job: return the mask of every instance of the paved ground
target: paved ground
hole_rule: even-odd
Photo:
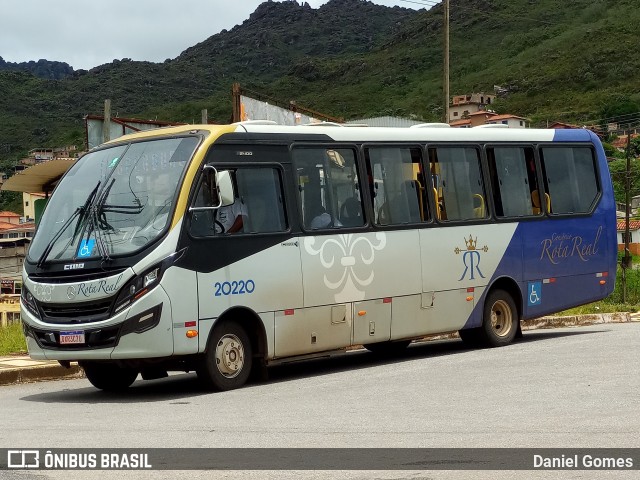
[[[380,359],[362,350],[330,358],[274,367],[267,382],[251,384],[240,390],[212,394],[201,390],[193,373],[148,382],[138,381],[125,394],[107,395],[91,387],[85,379],[17,384],[0,388],[0,432],[0,447],[51,448],[253,447],[348,448],[352,446],[382,448],[430,447],[465,448],[482,447],[557,448],[640,447],[639,371],[637,348],[640,343],[640,322],[526,331],[522,340],[502,349],[468,350],[457,339],[418,343],[393,359]],[[147,472],[36,471],[7,476],[12,480],[139,479],[307,479],[462,479],[467,480],[558,479],[637,479],[637,471],[400,471],[313,471],[295,472],[196,471],[183,474],[156,470]]]
[[[56,361],[31,360],[27,355],[16,355],[14,356],[0,357],[0,386],[5,385],[19,383],[78,377],[84,376],[82,370],[77,364],[72,364],[70,368],[63,367]],[[541,328],[552,328],[572,326],[581,326],[605,323],[623,323],[633,321],[640,321],[640,312],[633,314],[624,313],[614,314],[601,314],[564,317],[545,317],[523,322],[523,329],[527,330]]]

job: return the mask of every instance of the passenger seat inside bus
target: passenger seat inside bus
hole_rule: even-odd
[[[485,206],[485,202],[484,197],[480,194],[475,194],[473,195],[474,199],[474,217],[477,218],[485,218],[485,213],[486,211]],[[478,206],[475,205],[477,204]]]
[[[532,210],[534,215],[538,215],[542,212],[542,208],[540,200],[539,191],[536,189],[531,192]],[[545,197],[546,203],[547,213],[551,213],[551,203],[550,196],[545,192]]]

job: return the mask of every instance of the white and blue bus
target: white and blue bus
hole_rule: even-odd
[[[31,358],[79,362],[93,386],[107,391],[128,388],[140,374],[143,379],[161,378],[169,371],[195,371],[207,387],[223,391],[244,385],[252,369],[360,345],[376,353],[404,349],[412,340],[431,334],[457,331],[470,345],[503,346],[520,334],[520,322],[607,297],[614,289],[617,251],[614,196],[604,151],[598,138],[588,130],[550,130],[494,128],[384,128],[321,126],[288,127],[249,122],[224,126],[180,126],[129,135],[101,146],[79,159],[60,181],[49,201],[23,266],[22,319]]]

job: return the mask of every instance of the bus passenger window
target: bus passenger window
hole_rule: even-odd
[[[389,225],[418,223],[430,219],[426,193],[426,182],[422,164],[421,150],[417,147],[372,147],[366,149],[365,156],[367,163],[367,169],[371,176],[373,209],[375,217],[375,223],[379,225]]]
[[[294,148],[293,155],[297,176],[299,199],[303,216],[303,224],[306,229],[312,230],[357,227],[363,226],[365,222],[359,184],[355,153],[352,149],[343,148],[337,149],[322,147],[312,148]]]
[[[452,221],[469,220],[481,218],[487,218],[488,214],[484,184],[481,171],[479,151],[474,147],[438,147],[429,149],[430,170],[432,175],[435,200],[437,205],[439,218],[443,220]]]
[[[542,214],[537,178],[533,147],[496,147],[487,148],[487,156],[496,213],[497,217],[517,217],[537,215]]]

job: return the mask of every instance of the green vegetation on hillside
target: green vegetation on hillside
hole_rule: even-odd
[[[113,115],[198,123],[201,109],[206,107],[212,120],[227,124],[231,114],[231,84],[235,82],[274,98],[297,103],[337,117],[352,118],[382,115],[397,115],[429,121],[442,120],[442,5],[421,11],[384,7],[360,0],[332,0],[317,10],[295,2],[265,2],[242,24],[219,33],[190,48],[174,59],[159,64],[122,59],[90,70],[75,72],[63,79],[40,78],[21,71],[0,71],[0,160],[15,161],[30,148],[83,142],[83,115],[101,113],[104,99],[111,98]],[[495,103],[495,110],[529,117],[534,126],[546,126],[547,121],[565,121],[583,124],[595,120],[640,110],[640,58],[634,51],[639,44],[640,11],[634,0],[566,0],[451,0],[451,95],[492,90],[495,84],[506,88],[511,94]]]

